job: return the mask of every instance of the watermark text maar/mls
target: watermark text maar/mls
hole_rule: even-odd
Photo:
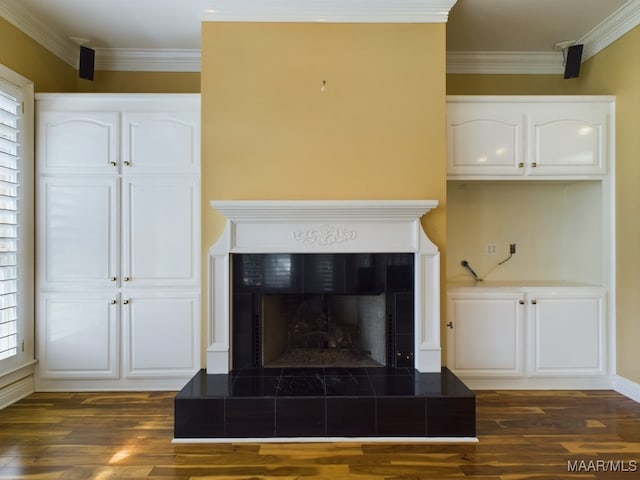
[[[567,465],[567,471],[570,472],[588,473],[603,472],[610,472],[629,473],[638,472],[640,469],[639,462],[635,460],[599,460],[568,460]]]

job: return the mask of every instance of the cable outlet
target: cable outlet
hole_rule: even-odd
[[[510,246],[510,250],[509,252],[511,255],[516,254],[516,243],[511,243]]]
[[[484,251],[485,251],[485,255],[489,256],[493,256],[497,255],[497,245],[494,243],[486,243]]]

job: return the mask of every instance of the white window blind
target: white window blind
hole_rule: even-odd
[[[0,360],[7,359],[18,354],[18,273],[18,259],[20,244],[20,183],[21,135],[20,130],[22,119],[22,91],[13,85],[0,79]]]

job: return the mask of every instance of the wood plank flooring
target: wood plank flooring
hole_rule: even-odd
[[[0,479],[222,479],[291,479],[336,480],[344,478],[388,480],[413,479],[481,479],[485,480],[564,479],[640,479],[640,405],[612,391],[477,391],[478,444],[333,443],[241,444],[173,444],[173,393],[36,393],[0,412]]]

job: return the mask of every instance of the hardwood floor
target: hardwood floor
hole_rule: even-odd
[[[0,412],[0,479],[273,479],[286,480],[299,478],[320,479],[360,478],[381,480],[471,478],[487,480],[510,479],[640,479],[640,405],[612,391],[485,391],[477,393],[478,444],[307,443],[271,444],[173,444],[173,393],[36,393]]]

